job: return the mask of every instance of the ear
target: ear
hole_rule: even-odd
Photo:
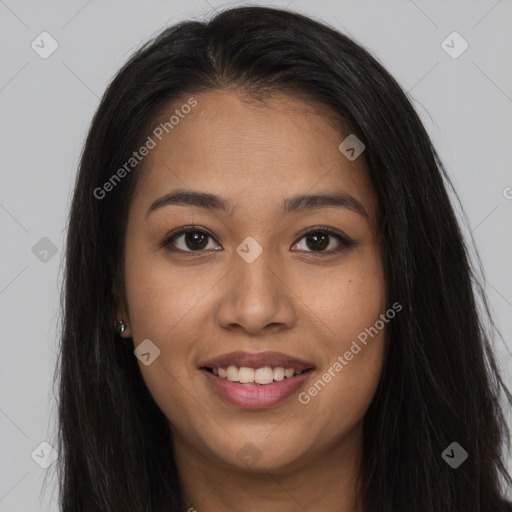
[[[118,285],[114,282],[112,289],[112,294],[114,301],[114,310],[115,314],[113,320],[123,320],[127,326],[125,331],[121,334],[118,335],[121,337],[127,339],[132,337],[131,326],[128,310],[126,302],[125,294],[120,291]]]

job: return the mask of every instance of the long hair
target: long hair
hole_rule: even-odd
[[[168,423],[145,386],[130,343],[119,339],[112,328],[117,298],[124,293],[122,267],[128,206],[143,164],[139,164],[101,199],[93,193],[124,165],[151,132],[151,128],[171,101],[204,91],[233,88],[256,99],[280,91],[328,108],[347,133],[354,133],[366,146],[363,157],[378,204],[378,230],[382,249],[387,304],[399,302],[404,310],[388,327],[382,377],[363,422],[362,502],[365,512],[496,512],[505,510],[504,485],[512,485],[503,454],[510,445],[510,436],[499,401],[504,395],[511,404],[512,398],[501,378],[493,355],[494,324],[448,195],[451,184],[419,118],[400,86],[368,51],[334,29],[299,14],[273,8],[245,7],[222,11],[208,22],[188,21],[169,27],[139,49],[116,75],[104,95],[90,127],[81,158],[68,224],[62,330],[59,360],[59,471],[60,499],[63,512],[179,511],[181,496]],[[441,453],[454,441],[468,453],[468,459],[456,469],[447,464]]]

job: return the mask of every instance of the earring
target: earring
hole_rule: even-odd
[[[114,320],[113,325],[116,332],[119,335],[123,334],[126,330],[127,328],[127,324],[122,319],[120,320]]]

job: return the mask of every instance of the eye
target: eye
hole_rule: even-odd
[[[315,228],[308,230],[291,248],[300,251],[332,254],[340,252],[345,249],[353,246],[354,242],[347,236],[330,228],[324,227],[315,227]]]
[[[203,229],[192,226],[186,226],[174,231],[167,236],[160,245],[167,248],[172,251],[193,252],[201,252],[205,250],[218,250],[223,248],[214,243],[215,239],[210,233]]]
[[[309,230],[302,235],[299,241],[295,242],[291,249],[297,251],[332,254],[340,252],[345,249],[353,246],[355,242],[342,233],[327,227],[316,227]],[[222,250],[222,248],[216,241],[212,234],[203,228],[192,226],[185,226],[173,231],[161,242],[160,246],[176,252],[202,252],[208,250]]]

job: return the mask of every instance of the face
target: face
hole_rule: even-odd
[[[362,419],[378,384],[384,351],[385,313],[383,268],[375,228],[376,202],[361,158],[350,161],[337,149],[344,137],[329,120],[329,113],[318,106],[277,94],[263,103],[250,101],[233,91],[218,91],[194,95],[197,104],[166,134],[147,155],[129,208],[124,266],[127,302],[118,313],[130,326],[125,333],[145,355],[137,361],[148,388],[170,423],[174,442],[206,460],[230,467],[279,471],[313,461],[335,447],[353,444],[360,438]],[[173,105],[167,118],[189,98]]]

